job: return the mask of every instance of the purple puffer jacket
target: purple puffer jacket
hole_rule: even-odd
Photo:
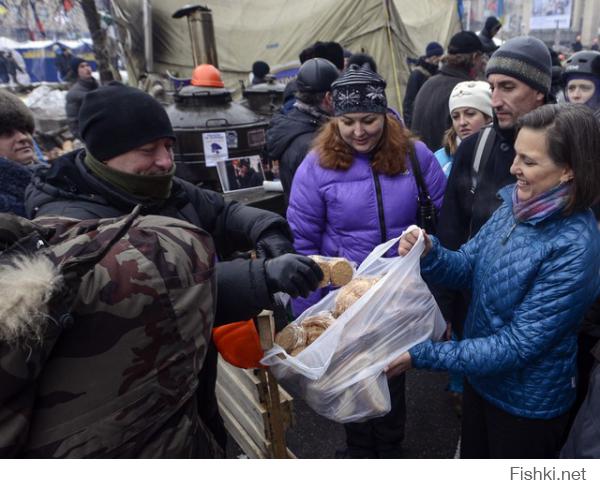
[[[336,257],[343,257],[360,264],[377,245],[398,236],[409,226],[416,223],[418,189],[409,164],[407,172],[392,177],[373,173],[368,155],[357,154],[349,170],[334,170],[321,168],[316,151],[312,151],[305,158],[294,176],[287,216],[295,239],[294,245],[298,253],[305,255],[315,254]],[[438,212],[441,206],[446,184],[446,178],[432,152],[421,142],[416,142],[416,152],[427,188]],[[323,297],[323,291],[318,291],[306,299],[299,299],[294,302],[294,311],[296,315]],[[379,181],[380,193],[375,181]]]

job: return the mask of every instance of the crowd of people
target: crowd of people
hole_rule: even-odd
[[[564,102],[557,103],[551,51],[534,37],[517,37],[497,47],[492,40],[502,24],[490,17],[479,35],[465,30],[453,35],[447,47],[431,41],[409,77],[402,113],[387,103],[386,82],[377,72],[377,61],[366,53],[348,53],[336,42],[320,42],[301,51],[299,75],[288,85],[282,111],[271,119],[267,135],[267,153],[280,172],[287,210],[286,216],[246,206],[176,177],[172,151],[175,135],[164,107],[147,93],[115,82],[98,87],[85,60],[70,60],[77,79],[66,100],[71,130],[84,146],[49,163],[38,161],[32,140],[33,118],[19,98],[0,92],[0,284],[8,292],[0,304],[0,448],[1,456],[62,457],[223,457],[227,438],[215,396],[217,351],[210,335],[218,326],[246,320],[273,306],[281,292],[291,298],[290,316],[296,317],[331,291],[319,286],[324,274],[309,255],[343,257],[359,265],[377,245],[402,236],[391,256],[407,255],[422,232],[426,245],[421,259],[422,271],[448,326],[443,341],[418,343],[386,367],[392,410],[381,418],[344,425],[347,446],[336,455],[351,458],[401,458],[406,419],[405,372],[411,368],[449,371],[449,389],[460,400],[461,430],[460,456],[466,458],[599,457],[600,362],[600,244],[598,202],[600,191],[600,52],[580,51],[567,60],[560,75]],[[258,176],[247,158],[234,165],[240,187]],[[256,84],[269,80],[269,66],[260,60],[252,68]],[[432,214],[424,224],[421,211],[427,203]],[[423,229],[405,233],[415,223]]]

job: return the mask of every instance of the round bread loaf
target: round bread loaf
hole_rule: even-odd
[[[282,347],[285,351],[289,353],[296,348],[302,346],[306,346],[307,337],[307,333],[305,329],[292,322],[275,335],[275,343]]]
[[[330,275],[330,281],[333,286],[339,287],[347,285],[352,279],[354,271],[349,261],[343,258],[335,258],[329,261]]]

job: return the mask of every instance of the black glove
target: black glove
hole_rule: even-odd
[[[257,257],[262,258],[274,258],[287,253],[295,253],[292,243],[288,237],[283,233],[279,231],[267,230],[259,236],[256,245],[256,249]]]
[[[271,294],[278,292],[284,292],[295,298],[299,296],[307,297],[311,291],[316,290],[320,281],[323,279],[323,273],[319,266],[311,259],[304,256],[292,254],[286,254],[279,257],[267,260],[265,263],[265,270],[267,286]]]

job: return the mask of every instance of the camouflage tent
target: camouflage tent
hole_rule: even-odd
[[[202,4],[212,9],[219,64],[226,86],[233,89],[239,88],[238,80],[246,79],[255,60],[265,60],[272,68],[298,66],[298,52],[316,41],[337,41],[352,52],[366,52],[376,59],[381,73],[388,82],[387,94],[391,104],[399,109],[409,71],[405,58],[421,55],[428,40],[437,40],[443,43],[459,28],[455,0],[424,0],[418,3],[401,0],[307,0],[303,2],[276,0],[209,0]],[[193,65],[186,19],[173,19],[172,14],[190,0],[152,1],[152,29],[154,72],[163,73],[167,70],[181,77],[190,77]],[[143,0],[112,0],[112,5],[124,45],[130,79],[137,80],[144,71]],[[409,28],[404,21],[404,15],[412,20]],[[430,38],[416,34],[425,31]]]

